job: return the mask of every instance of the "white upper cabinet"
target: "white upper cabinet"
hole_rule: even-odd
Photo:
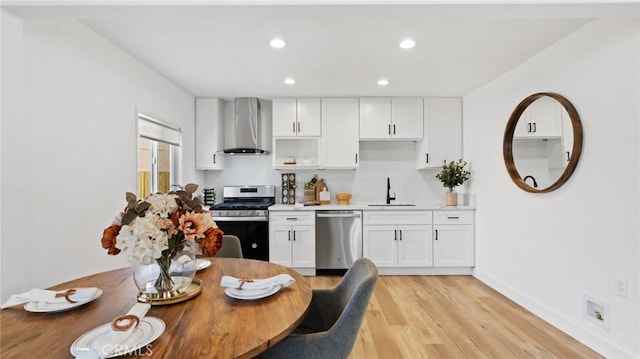
[[[358,168],[359,146],[358,136],[359,126],[358,124],[359,116],[358,98],[322,98],[322,134],[323,132],[321,147],[321,168],[338,169],[342,168],[353,169]]]
[[[423,102],[422,98],[360,98],[360,140],[417,140],[422,138],[423,128]]]
[[[320,98],[277,98],[273,100],[273,137],[280,137],[302,136],[306,137],[319,137],[321,134],[321,102]]]
[[[392,98],[392,137],[396,139],[418,140],[423,138],[423,98]]]
[[[197,170],[220,170],[224,169],[224,156],[217,152],[222,150],[224,145],[224,104],[222,100],[218,99],[204,99],[198,98],[196,102],[195,135],[195,161]]]
[[[514,137],[519,138],[560,138],[562,135],[562,105],[553,98],[544,96],[532,102],[522,114],[516,126],[514,133]]]
[[[381,139],[381,138],[388,139],[391,137],[391,98],[360,98],[359,103],[360,111],[359,116],[360,140]]]
[[[424,140],[417,142],[416,169],[435,168],[440,168],[445,160],[449,161],[456,160],[462,157],[462,103],[461,98],[424,98]]]
[[[297,100],[294,98],[277,98],[272,100],[272,129],[273,136],[296,136],[297,111]]]
[[[561,113],[561,119],[563,132],[562,136],[563,148],[563,155],[562,157],[563,167],[567,166],[570,160],[573,150],[573,128],[570,117],[566,110],[562,106]]]

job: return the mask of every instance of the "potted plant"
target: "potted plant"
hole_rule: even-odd
[[[459,160],[447,162],[447,160],[442,161],[444,162],[441,172],[436,175],[436,178],[440,180],[449,190],[446,194],[446,205],[451,206],[457,205],[457,194],[454,190],[457,186],[461,185],[467,181],[470,176],[470,172],[465,169],[467,162],[460,159]]]

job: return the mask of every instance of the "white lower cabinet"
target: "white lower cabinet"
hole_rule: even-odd
[[[474,210],[397,211],[381,210],[383,211],[363,211],[363,254],[370,259],[381,269],[399,268],[393,273],[398,274],[416,274],[418,273],[398,272],[404,268],[422,268],[449,267],[466,268],[475,266],[474,219]],[[432,272],[438,274],[442,272]]]
[[[434,232],[433,239],[433,265],[439,267],[471,267],[475,265],[475,250],[473,211],[434,211],[433,228]]]
[[[295,268],[315,268],[315,213],[311,211],[307,212],[293,211],[283,211],[281,212],[270,212],[269,232],[269,261],[273,263]]]
[[[363,255],[373,261],[383,274],[470,274],[475,262],[475,246],[474,221],[475,213],[474,209],[444,210],[386,210],[363,210]],[[315,232],[315,210],[269,211],[269,261],[278,264],[293,268],[305,275],[315,275],[316,255]]]
[[[363,211],[363,255],[369,258],[379,267],[420,267],[432,265],[432,211]]]

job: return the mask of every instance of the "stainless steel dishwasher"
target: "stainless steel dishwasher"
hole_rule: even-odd
[[[362,257],[362,211],[358,210],[324,210],[320,211],[316,211],[316,265],[317,273],[344,273],[353,263],[357,259]]]

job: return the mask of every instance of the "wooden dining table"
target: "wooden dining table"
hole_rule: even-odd
[[[297,327],[308,310],[311,301],[312,291],[306,279],[293,269],[264,261],[230,258],[206,258],[212,262],[209,267],[197,272],[196,276],[202,283],[202,289],[199,294],[185,301],[167,305],[153,305],[146,315],[161,319],[165,324],[165,330],[156,340],[128,357],[189,358],[252,358],[284,338]],[[75,340],[92,329],[112,321],[116,316],[126,313],[137,301],[138,291],[132,277],[132,269],[128,267],[87,276],[54,286],[48,289],[58,290],[82,287],[99,287],[104,293],[94,301],[65,312],[49,313],[38,313],[28,312],[20,305],[5,309],[0,312],[0,358],[71,358],[70,347]],[[227,296],[220,284],[223,274],[239,278],[265,278],[284,273],[289,274],[296,280],[292,286],[282,288],[274,294],[258,300],[239,300]]]

